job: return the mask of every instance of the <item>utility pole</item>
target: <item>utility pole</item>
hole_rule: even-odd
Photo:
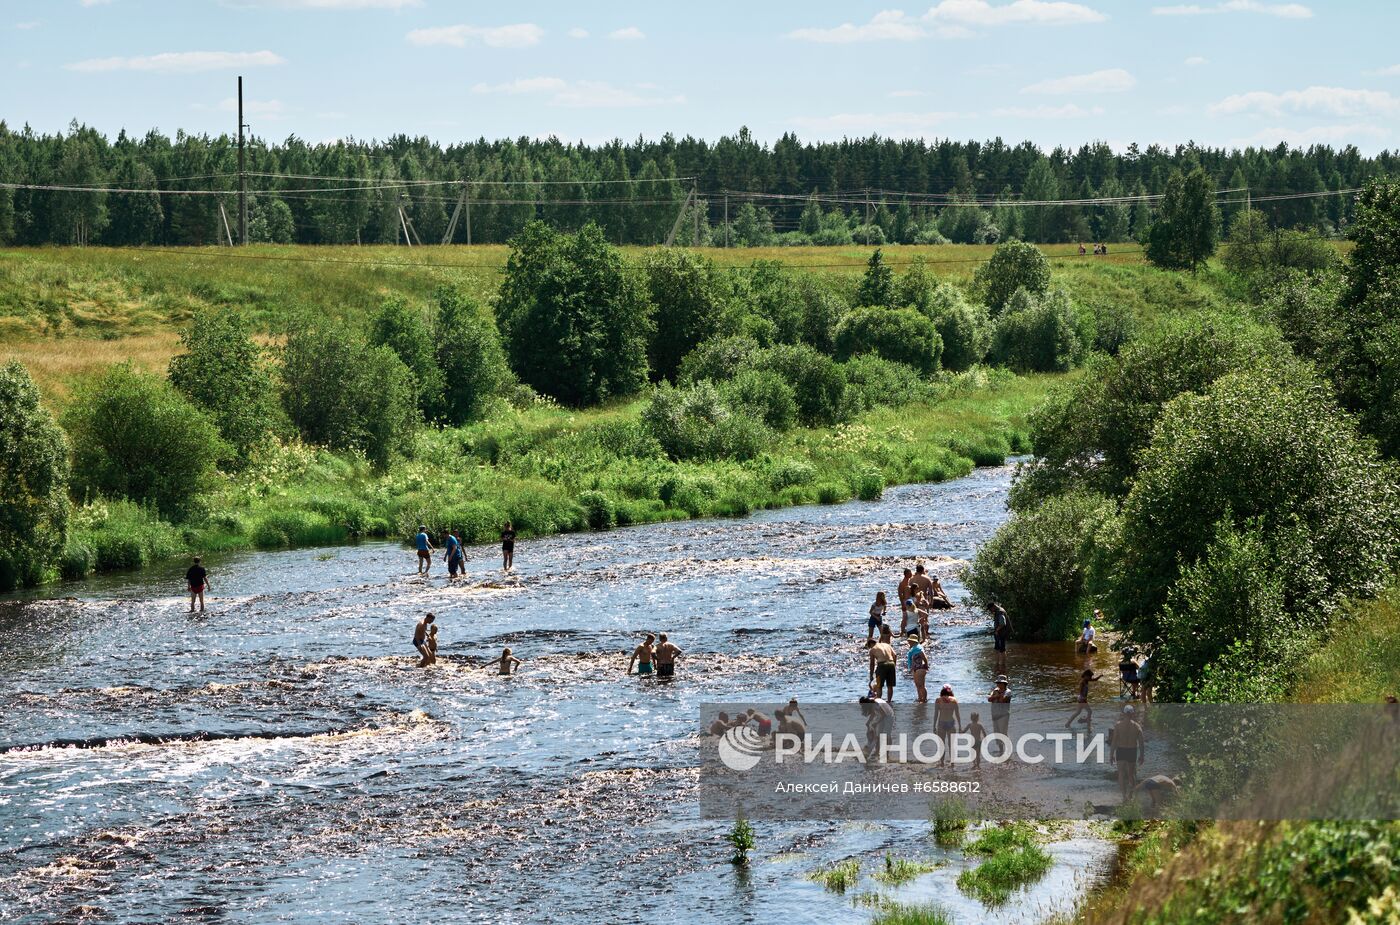
[[[694,227],[692,246],[696,248],[700,247],[700,230],[701,226],[700,205],[700,201],[698,197],[698,184],[693,186],[693,195],[695,200]]]
[[[472,243],[472,232],[470,207],[471,197],[471,189],[470,182],[465,183],[464,201],[466,243],[469,247]]]
[[[247,224],[248,217],[247,204],[247,178],[245,160],[245,147],[243,101],[243,79],[241,75],[237,78],[238,112],[238,161],[239,183],[238,211],[239,243],[244,245],[248,244],[248,235]]]
[[[724,226],[725,230],[724,245],[726,249],[730,247],[730,234],[729,211],[729,196],[727,188],[724,194]]]

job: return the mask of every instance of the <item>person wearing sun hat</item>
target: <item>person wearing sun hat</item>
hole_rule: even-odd
[[[987,700],[992,706],[990,711],[993,729],[993,733],[1006,735],[1009,723],[1010,707],[1012,696],[1009,686],[1009,679],[1007,675],[1002,674],[997,676],[993,690],[989,693]]]
[[[919,634],[913,633],[907,637],[906,641],[909,646],[907,657],[907,670],[916,687],[918,703],[928,703],[928,696],[925,684],[925,679],[930,665]]]

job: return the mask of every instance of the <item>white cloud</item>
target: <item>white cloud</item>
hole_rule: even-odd
[[[1211,106],[1210,113],[1221,115],[1233,115],[1253,113],[1277,116],[1286,112],[1317,113],[1345,118],[1381,114],[1400,114],[1400,99],[1385,91],[1313,86],[1305,89],[1275,93],[1264,91],[1255,91],[1232,95]]]
[[[622,28],[610,32],[608,37],[613,40],[629,41],[634,40],[641,40],[645,38],[645,34],[638,28],[634,26]]]
[[[285,63],[285,59],[270,51],[253,52],[216,52],[212,51],[172,52],[146,56],[87,59],[66,65],[66,69],[84,72],[106,72],[122,70],[176,73],[189,73],[214,70],[269,66]]]
[[[1282,142],[1295,147],[1305,147],[1316,144],[1326,144],[1338,147],[1356,143],[1359,139],[1382,140],[1391,136],[1391,131],[1383,126],[1370,123],[1354,123],[1292,129],[1277,127],[1262,129],[1249,136],[1228,141],[1228,147],[1273,147]]]
[[[1136,84],[1136,79],[1127,71],[1121,68],[1100,70],[1090,73],[1043,80],[1022,88],[1023,93],[1050,95],[1063,95],[1124,92],[1133,88]]]
[[[1394,65],[1378,69],[1372,72],[1374,74],[1380,76],[1400,76],[1400,64]]]
[[[570,81],[555,77],[538,77],[521,79],[497,84],[478,83],[471,88],[474,93],[485,95],[534,95],[547,96],[550,105],[571,108],[632,108],[685,103],[684,96],[659,96],[649,92],[654,88],[650,85],[639,85],[633,88],[619,87],[604,82],[585,80]]]
[[[1188,4],[1154,7],[1151,12],[1156,15],[1182,16],[1205,15],[1235,12],[1255,13],[1289,19],[1307,19],[1313,16],[1312,10],[1303,4],[1295,3],[1265,3],[1258,0],[1226,0],[1213,5]]]
[[[1044,0],[1020,0],[997,6],[985,0],[942,0],[924,14],[924,19],[931,21],[947,21],[969,26],[996,26],[1017,23],[1029,23],[1041,25],[1061,25],[1100,22],[1106,18],[1102,13],[1082,4],[1070,2],[1048,2]]]
[[[788,33],[788,38],[811,42],[837,44],[870,41],[910,41],[928,38],[933,34],[925,24],[909,17],[900,10],[887,10],[876,13],[869,22],[861,25],[846,23],[830,28],[811,27],[798,29]]]
[[[1208,59],[1202,56],[1192,56],[1185,59],[1183,63],[1185,66],[1192,67],[1201,66],[1208,63]]]
[[[492,27],[483,27],[464,24],[416,29],[406,34],[407,42],[421,46],[446,45],[460,47],[479,42],[489,47],[502,48],[521,48],[538,44],[544,35],[544,30],[531,22]]]
[[[570,38],[577,39],[585,39],[589,37],[589,32],[585,29],[576,27],[569,30],[567,34]]]
[[[42,24],[38,21],[27,21],[13,24],[15,29],[25,31],[37,28]]]
[[[842,113],[817,117],[797,117],[790,120],[793,125],[813,133],[829,135],[837,133],[848,136],[865,136],[875,134],[886,136],[906,135],[912,132],[926,134],[957,114],[946,112],[906,112],[879,113]]]
[[[1078,118],[1103,115],[1105,111],[1102,107],[1095,106],[1087,109],[1076,104],[1067,104],[1059,106],[1045,105],[1030,107],[1003,107],[992,110],[990,114],[995,117],[1006,118],[1055,119]]]
[[[228,5],[247,8],[269,8],[315,10],[349,10],[376,9],[399,10],[422,5],[422,0],[224,0]]]

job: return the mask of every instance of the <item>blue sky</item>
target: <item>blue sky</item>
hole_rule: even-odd
[[[442,141],[524,135],[593,142],[669,132],[715,138],[745,125],[762,141],[792,130],[808,140],[858,135],[1028,139],[1046,146],[1090,141],[1224,144],[1353,143],[1367,153],[1400,146],[1400,3],[1353,0],[1299,3],[1250,0],[1131,2],[1124,0],[938,0],[931,5],[841,2],[581,3],[469,3],[419,0],[0,0],[0,117],[12,125],[59,131],[74,117],[102,130],[232,132],[235,75],[243,73],[249,120],[257,134],[278,140],[294,133],[310,141],[420,133]]]

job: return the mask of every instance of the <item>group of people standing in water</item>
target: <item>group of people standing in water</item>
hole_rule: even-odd
[[[443,541],[443,559],[447,567],[450,580],[466,573],[465,546],[453,530],[448,530]],[[429,576],[434,553],[438,551],[425,525],[420,525],[414,540],[417,563],[417,574],[425,577]],[[514,547],[517,533],[511,521],[506,521],[502,526],[500,534],[503,571],[510,573],[513,569]]]

